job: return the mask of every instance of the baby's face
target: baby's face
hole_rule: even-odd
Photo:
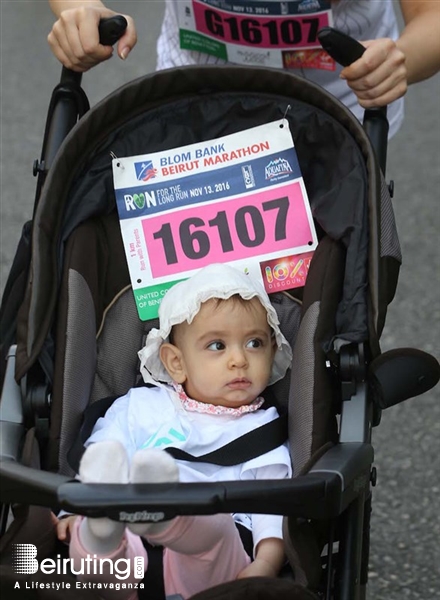
[[[232,299],[218,303],[214,300],[205,302],[191,324],[184,323],[177,328],[175,342],[181,353],[182,363],[185,375],[184,388],[189,397],[202,402],[230,407],[237,407],[251,403],[266,387],[270,377],[275,350],[275,342],[268,324],[266,311],[257,298],[244,303]]]

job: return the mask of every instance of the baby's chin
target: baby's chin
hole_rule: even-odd
[[[227,397],[221,397],[213,399],[207,402],[212,404],[226,407],[231,408],[239,408],[239,407],[251,404],[258,396],[252,395],[246,395],[238,391],[234,391],[234,393],[230,393]]]

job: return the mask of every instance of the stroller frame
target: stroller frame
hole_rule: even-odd
[[[180,515],[244,512],[265,512],[310,520],[327,520],[331,522],[327,535],[326,581],[322,593],[326,600],[363,600],[366,588],[369,550],[368,544],[371,486],[375,484],[374,455],[371,439],[371,430],[380,420],[380,410],[388,405],[385,398],[380,405],[367,382],[368,363],[380,353],[374,339],[369,347],[364,342],[347,344],[340,348],[338,369],[341,388],[339,443],[325,450],[305,472],[288,481],[222,482],[210,485],[181,483],[128,485],[84,484],[63,475],[37,470],[20,464],[21,444],[28,422],[43,424],[48,417],[50,399],[48,389],[36,360],[38,353],[31,348],[26,382],[16,383],[15,346],[11,346],[8,354],[1,406],[2,435],[0,449],[1,499],[3,503],[2,524],[6,524],[8,503],[16,503],[57,508],[91,517],[108,517],[119,520],[121,511],[142,512],[147,504],[149,513],[162,513],[165,520]],[[37,211],[39,198],[50,167],[55,164],[59,144],[69,142],[68,130],[87,108],[80,86],[80,78],[64,70],[60,85],[54,95],[44,141],[42,159],[35,169],[39,176],[35,206]],[[357,131],[372,172],[373,185],[380,186],[380,180],[375,155],[386,156],[386,119],[383,111],[366,112],[365,127],[377,148],[372,145],[368,136]],[[378,335],[382,329],[385,308],[373,283],[374,329]],[[431,374],[428,388],[409,391],[408,398],[434,386],[438,378],[438,365],[431,362],[428,370]],[[392,297],[398,275],[391,273],[388,300]],[[336,538],[339,542],[336,565],[333,548]],[[237,81],[237,89],[246,89],[246,76],[243,81]],[[378,247],[379,241],[373,235],[370,244]],[[373,282],[377,281],[379,274],[373,272]],[[253,69],[257,75],[265,70]]]

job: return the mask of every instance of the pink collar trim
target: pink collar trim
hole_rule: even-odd
[[[190,412],[204,413],[214,415],[219,415],[240,416],[247,413],[255,412],[261,407],[264,402],[264,398],[259,397],[249,404],[235,408],[201,402],[188,397],[181,384],[173,382],[172,385],[179,398],[184,409]]]

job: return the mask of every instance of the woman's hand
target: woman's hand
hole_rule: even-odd
[[[408,79],[405,54],[400,50],[395,42],[388,38],[384,38],[370,41],[360,42],[367,48],[362,57],[347,67],[343,69],[340,76],[344,79],[356,95],[361,106],[365,108],[384,106],[403,96],[406,92],[408,87]]]
[[[65,67],[78,72],[85,72],[97,64],[109,59],[113,54],[113,48],[109,46],[104,46],[99,43],[98,25],[100,20],[120,14],[108,9],[99,2],[94,3],[86,3],[79,7],[70,8],[71,4],[65,3],[69,7],[59,12],[59,16],[47,38],[53,53]],[[127,28],[117,45],[117,51],[120,58],[125,59],[136,43],[137,37],[133,19],[127,15],[123,15],[127,21]],[[54,11],[62,3],[51,2]]]
[[[397,42],[387,38],[361,42],[367,49],[359,60],[342,70],[341,75],[357,96],[360,104],[365,108],[385,105],[397,99],[406,93],[408,85],[427,79],[440,71],[440,2],[429,0],[399,0],[405,25]]]

